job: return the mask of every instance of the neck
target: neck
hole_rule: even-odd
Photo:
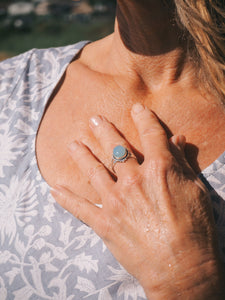
[[[94,91],[92,98],[94,111],[107,117],[127,138],[137,146],[138,137],[130,117],[131,103],[140,102],[147,106],[157,114],[169,137],[175,134],[182,134],[186,136],[189,147],[187,151],[188,161],[197,173],[217,158],[225,148],[225,124],[224,111],[213,96],[208,94],[203,95],[198,86],[198,80],[194,67],[186,54],[186,45],[179,39],[178,30],[171,21],[172,11],[158,2],[164,0],[118,0],[117,16],[115,26],[115,33],[99,41],[90,44],[84,48],[76,64],[76,73],[79,65],[87,73],[85,78],[89,76],[93,89],[89,87],[88,91]],[[220,143],[216,143],[219,137]]]
[[[116,21],[115,24],[115,31],[110,39],[108,67],[112,73],[117,74],[131,74],[130,78],[133,82],[135,78],[143,84],[151,93],[164,87],[172,82],[176,82],[185,75],[189,74],[194,75],[193,67],[187,59],[185,41],[181,39],[182,34],[174,19],[174,8],[169,5],[165,5],[159,0],[140,0],[136,1],[124,0],[118,0]],[[184,69],[188,72],[183,73]]]
[[[194,83],[195,81],[195,70],[192,63],[187,56],[187,50],[186,42],[182,37],[182,33],[175,20],[174,13],[175,10],[172,4],[167,4],[174,0],[117,0],[117,13],[115,23],[115,29],[113,34],[97,42],[90,44],[89,51],[84,50],[83,53],[87,53],[85,63],[94,71],[113,76],[119,87],[123,79],[127,82],[125,88],[136,87],[150,94],[156,92],[165,88],[172,83],[189,79]]]
[[[168,137],[172,134],[184,134],[190,144],[197,145],[203,158],[199,157],[200,168],[205,167],[220,154],[221,149],[213,150],[213,157],[208,157],[205,150],[208,146],[205,141],[213,141],[215,130],[221,133],[221,128],[225,128],[224,114],[211,95],[204,96],[199,90],[195,69],[187,54],[185,41],[180,38],[182,35],[174,19],[174,11],[172,6],[162,4],[164,0],[118,0],[117,14],[114,33],[106,38],[90,45],[87,49],[82,52],[82,62],[105,82],[110,86],[109,90],[112,95],[110,103],[110,111],[118,111],[122,106],[128,115],[131,103],[139,101],[151,108],[160,118],[168,131]],[[196,162],[195,157],[190,159],[193,166]],[[119,94],[114,95],[115,90],[119,91]],[[197,151],[188,151],[193,155]],[[211,119],[212,114],[218,118]],[[106,115],[111,119],[110,115]]]
[[[146,56],[156,56],[170,52],[180,46],[179,36],[180,32],[174,20],[174,8],[168,4],[163,4],[163,0],[140,0],[136,1],[126,0],[118,0],[117,11],[116,33],[125,47],[130,51],[134,53]]]

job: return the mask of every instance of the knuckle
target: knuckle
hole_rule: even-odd
[[[103,165],[101,164],[97,164],[96,166],[92,167],[90,167],[87,171],[87,175],[90,180],[92,180],[97,177],[103,172],[105,171],[105,169]]]
[[[116,225],[114,220],[112,218],[108,218],[104,220],[104,225],[102,225],[100,231],[99,230],[99,235],[103,240],[107,242],[111,242],[114,236],[115,236],[115,232],[118,232],[118,229]]]
[[[160,136],[164,138],[167,138],[165,131],[162,129],[158,127],[160,126],[152,126],[150,127],[145,129],[141,132],[142,136],[150,136],[148,135],[155,136]]]
[[[127,174],[122,180],[123,185],[127,187],[130,187],[135,185],[135,186],[140,184],[141,180],[141,174],[140,174],[136,172],[131,172]]]
[[[104,220],[104,224],[101,225],[101,228],[99,228],[98,233],[101,238],[106,241],[109,240],[111,235],[113,231],[113,226],[114,228],[112,220],[109,218],[105,218]]]
[[[75,159],[81,159],[86,153],[85,149],[83,147],[79,147],[75,150],[77,151],[72,152],[72,156],[75,157],[77,158]]]
[[[122,201],[121,197],[114,193],[112,193],[108,195],[108,197],[110,205],[110,212],[112,213],[119,214],[117,213],[121,212]]]
[[[153,158],[152,160],[150,157],[147,163],[148,167],[147,169],[152,172],[163,173],[167,171],[172,166],[173,162],[171,155],[167,154],[163,155],[159,155]]]
[[[103,135],[110,130],[111,132],[113,129],[113,125],[107,121],[106,120],[103,116],[102,118],[101,116],[102,122],[101,121],[99,125],[101,126],[97,126],[97,132],[99,135],[103,134]]]
[[[73,201],[71,206],[71,209],[70,210],[73,215],[80,220],[82,220],[81,212],[82,208],[82,204],[81,201]]]

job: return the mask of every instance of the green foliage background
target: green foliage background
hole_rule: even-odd
[[[59,16],[42,16],[44,17],[31,16],[32,20],[32,26],[29,28],[25,28],[22,30],[15,30],[15,28],[5,27],[4,25],[5,20],[0,17],[0,35],[1,39],[0,48],[0,60],[6,57],[9,57],[26,51],[32,48],[44,48],[61,46],[75,43],[82,40],[97,40],[113,32],[115,12],[111,12],[111,13],[95,15],[74,20],[72,20],[65,15]],[[115,0],[89,0],[90,4],[103,3],[110,3],[115,4]]]

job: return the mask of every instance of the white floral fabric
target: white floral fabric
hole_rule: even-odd
[[[146,299],[143,290],[135,279],[122,268],[107,249],[101,239],[87,226],[62,209],[54,200],[50,193],[49,187],[41,175],[38,168],[35,151],[36,135],[47,103],[54,89],[70,63],[87,42],[82,42],[71,46],[42,50],[32,50],[23,54],[0,63],[0,300],[11,299],[19,300],[38,299],[66,300],[91,299],[105,300],[118,299]]]
[[[123,269],[108,250],[101,239],[87,226],[62,209],[54,200],[50,193],[49,187],[41,175],[37,163],[35,151],[36,136],[45,108],[54,89],[70,63],[87,42],[81,42],[71,46],[41,50],[34,49],[23,54],[0,63],[0,300],[37,300],[67,300],[89,299],[96,300],[137,300],[146,299],[143,289],[136,280]],[[224,154],[204,171],[200,176],[211,191],[215,217],[219,234],[221,254],[225,263],[225,154]]]

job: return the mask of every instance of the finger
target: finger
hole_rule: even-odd
[[[170,140],[172,143],[182,151],[184,152],[184,149],[186,144],[186,140],[185,136],[181,135],[175,135],[171,137]]]
[[[166,154],[170,154],[168,139],[165,131],[160,124],[158,119],[154,113],[150,111],[147,107],[142,106],[142,105],[138,103],[133,106],[132,111],[132,117],[138,131],[143,149],[144,155],[145,160],[155,159],[160,154],[162,154],[162,150]]]
[[[171,137],[169,141],[170,143],[170,149],[173,155],[176,159],[176,160],[182,168],[185,175],[191,178],[197,177],[196,176],[193,170],[189,164],[186,158],[184,149],[185,149],[186,142],[186,138],[182,135],[175,135]]]
[[[175,150],[175,154],[180,153],[178,154],[182,154],[182,156],[185,156],[184,150],[186,143],[186,138],[182,135],[176,135],[172,136],[169,140],[170,145],[170,149],[174,155],[173,151],[174,152]]]
[[[94,204],[87,200],[74,194],[68,189],[62,186],[58,185],[57,185],[53,188],[51,188],[51,193],[57,203],[59,203],[62,207],[68,211],[74,216],[89,226],[97,233],[98,229],[98,220],[102,220],[102,213],[101,208],[98,207]]]
[[[176,159],[178,162],[178,163],[182,164],[182,163],[185,158],[184,148],[186,143],[186,140],[184,136],[174,135],[169,140],[169,142],[170,150],[172,154]]]
[[[116,146],[120,145],[126,148],[131,154],[132,152],[129,143],[121,136],[116,128],[109,122],[104,118],[99,116],[96,116],[91,118],[90,123],[90,128],[92,129],[93,133],[107,155],[112,159],[113,150]],[[117,175],[122,175],[122,176],[130,170],[134,170],[134,168],[136,168],[138,164],[136,160],[137,159],[129,159],[124,163],[116,163],[115,167],[114,168],[115,170]]]
[[[72,158],[77,165],[81,172],[89,179],[91,184],[97,192],[102,199],[102,201],[112,187],[113,184],[115,183],[102,163],[97,160],[91,152],[84,144],[73,141],[75,142],[72,143],[68,146],[68,150]]]
[[[183,173],[185,176],[185,177],[190,179],[202,190],[207,193],[208,193],[208,191],[206,187],[197,175],[189,163],[185,155],[185,151],[186,139],[183,135],[175,135],[171,137],[169,141],[170,143],[171,151],[179,164],[182,167]]]

